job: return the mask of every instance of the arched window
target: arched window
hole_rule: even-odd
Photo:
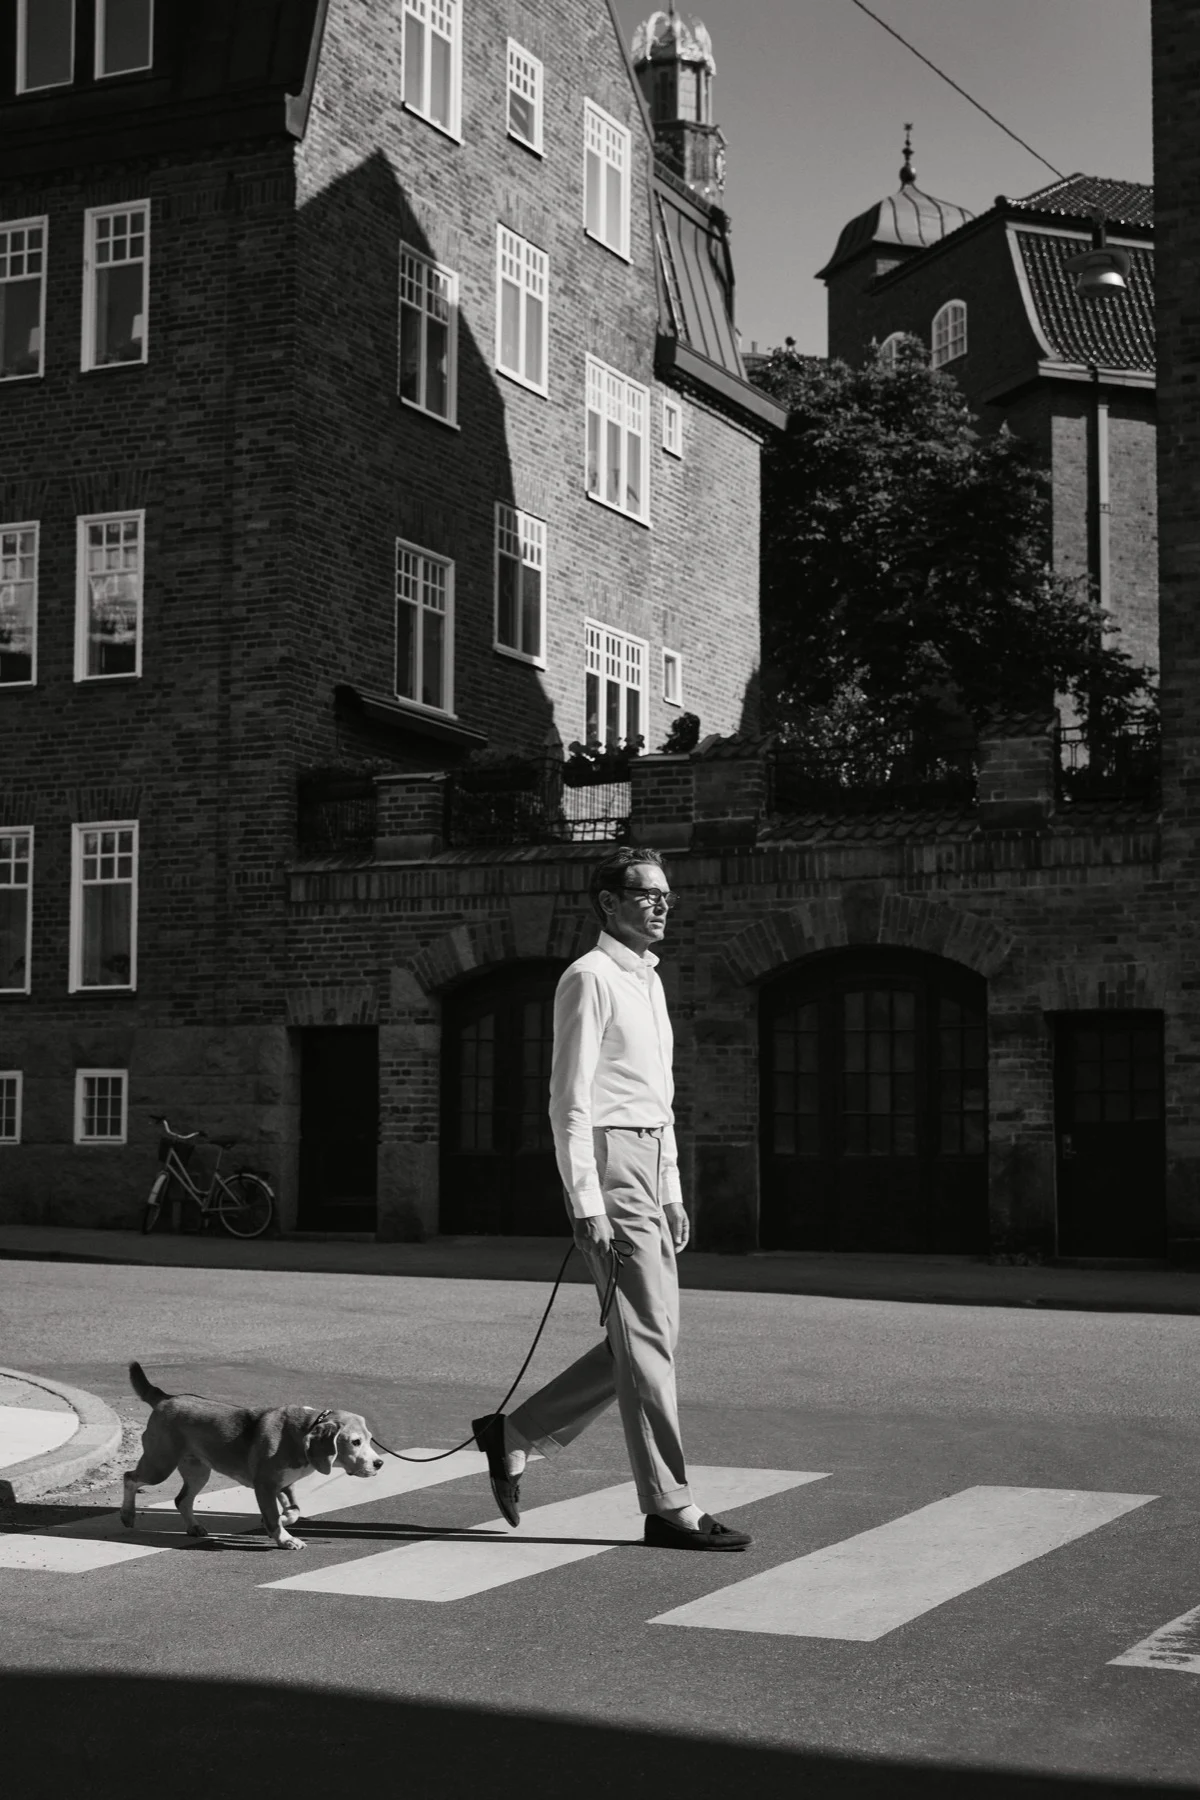
[[[932,367],[937,368],[966,354],[968,345],[967,336],[967,308],[964,301],[952,300],[943,305],[935,315],[932,326],[931,344],[932,352]]]
[[[883,341],[878,350],[878,357],[880,365],[889,370],[895,369],[898,349],[904,333],[898,331],[892,333]]]

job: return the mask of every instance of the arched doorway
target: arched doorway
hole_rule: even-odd
[[[553,1036],[553,995],[564,963],[518,962],[464,984],[446,995],[443,1016],[441,1165],[439,1229],[446,1234],[567,1235],[570,1229],[555,1160],[548,1115],[549,1078]]]
[[[986,983],[964,966],[921,952],[863,948],[814,957],[766,986],[761,999],[762,1185],[761,1241],[764,1248],[969,1253],[987,1249]]]

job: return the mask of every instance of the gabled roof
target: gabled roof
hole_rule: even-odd
[[[652,208],[658,257],[659,325],[656,363],[661,374],[674,374],[707,389],[714,398],[761,422],[782,429],[787,412],[747,381],[733,320],[734,277],[724,213],[704,202],[669,172],[657,166],[653,178]]]
[[[1004,202],[1008,207],[1025,211],[1087,219],[1095,209],[1102,211],[1107,225],[1152,229],[1154,222],[1154,189],[1144,184],[1076,173],[1029,195]]]
[[[1128,246],[1130,265],[1127,290],[1099,300],[1084,300],[1079,295],[1075,276],[1066,270],[1065,263],[1087,246],[1078,237],[1022,230],[1018,223],[1011,234],[1025,277],[1025,289],[1034,315],[1031,321],[1057,361],[1152,373],[1155,366],[1154,252],[1151,246]]]

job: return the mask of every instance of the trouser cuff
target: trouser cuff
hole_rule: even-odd
[[[680,1509],[693,1503],[690,1485],[684,1485],[647,1496],[639,1495],[639,1506],[643,1514],[655,1513]]]

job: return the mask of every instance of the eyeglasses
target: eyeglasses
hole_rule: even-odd
[[[620,892],[637,898],[656,909],[670,910],[679,903],[680,896],[667,890],[646,887],[624,886]]]

